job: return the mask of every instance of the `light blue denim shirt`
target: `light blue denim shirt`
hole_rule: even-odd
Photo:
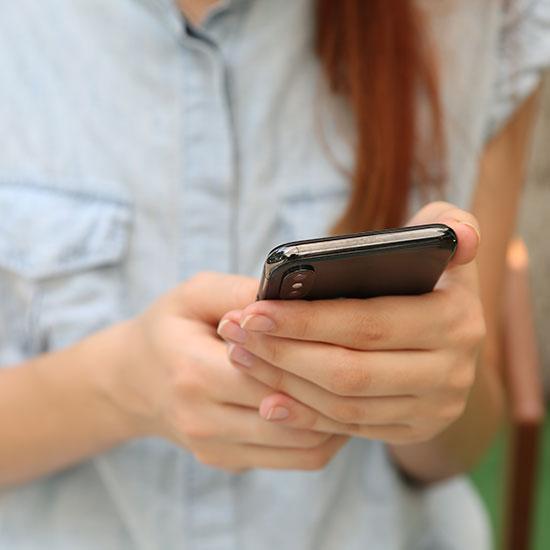
[[[72,344],[99,329],[140,312],[166,290],[202,269],[258,275],[266,252],[281,241],[325,234],[346,203],[349,188],[343,168],[351,167],[353,137],[345,107],[326,93],[311,46],[313,18],[311,0],[237,0],[220,5],[198,32],[187,27],[171,0],[19,0],[0,4],[0,125],[4,136],[0,150],[0,365],[10,367],[26,358]],[[210,550],[393,550],[487,548],[487,537],[478,501],[466,481],[460,478],[425,491],[408,489],[397,476],[380,441],[352,440],[325,470],[311,473],[256,470],[234,476],[199,464],[190,453],[163,440],[149,439],[127,443],[78,465],[25,485],[0,491],[0,549],[5,550],[155,549]],[[548,1],[463,0],[444,10],[441,2],[433,2],[432,34],[443,55],[443,91],[449,146],[449,199],[467,208],[475,179],[476,159],[487,138],[503,124],[519,101],[536,86],[539,70],[550,58]]]

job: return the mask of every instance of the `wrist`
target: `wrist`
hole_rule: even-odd
[[[74,361],[80,367],[83,380],[89,388],[91,401],[105,427],[116,441],[121,442],[148,434],[138,415],[132,413],[131,408],[125,405],[126,393],[123,380],[130,372],[129,366],[131,361],[129,349],[134,339],[133,321],[129,320],[116,324],[97,333],[86,339],[67,351],[75,354]]]

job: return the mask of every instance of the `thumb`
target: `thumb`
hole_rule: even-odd
[[[226,312],[231,310],[242,309],[255,301],[259,284],[256,278],[237,275],[232,275],[214,272],[201,272],[175,288],[172,303],[177,313],[215,326]]]
[[[478,221],[472,214],[449,203],[445,202],[433,202],[428,204],[415,214],[408,223],[407,225],[416,225],[436,223],[444,224],[453,229],[457,237],[458,245],[455,253],[448,267],[467,264],[475,259],[480,243],[480,233]]]

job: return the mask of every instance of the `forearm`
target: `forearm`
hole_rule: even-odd
[[[22,364],[0,370],[0,485],[17,484],[71,465],[111,447],[133,436],[133,429],[114,405],[109,395],[110,371],[116,362],[122,360],[126,324],[120,324],[97,334],[67,349],[38,357]]]
[[[428,442],[411,445],[389,445],[390,452],[397,465],[409,476],[417,480],[426,482],[437,481],[467,471],[473,467],[489,446],[500,425],[503,413],[503,391],[499,376],[491,363],[481,362],[464,414],[446,430]]]

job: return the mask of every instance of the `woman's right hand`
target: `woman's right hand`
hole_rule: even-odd
[[[202,463],[232,471],[257,467],[266,468],[308,470],[322,468],[343,445],[347,438],[287,427],[264,420],[257,412],[261,401],[273,392],[270,388],[235,369],[227,358],[226,344],[216,335],[216,327],[221,317],[230,310],[243,308],[254,301],[258,282],[252,278],[212,273],[201,273],[164,295],[142,314],[127,323],[127,342],[124,360],[117,365],[111,383],[110,394],[117,408],[130,419],[136,434],[162,436],[184,446]]]

